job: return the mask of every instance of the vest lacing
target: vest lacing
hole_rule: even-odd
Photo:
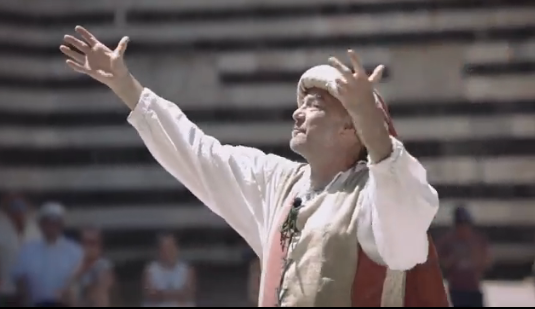
[[[281,228],[281,237],[280,242],[283,252],[288,249],[293,245],[295,240],[299,237],[300,233],[297,227],[297,219],[299,211],[303,206],[302,204],[297,207],[292,207],[289,212],[288,215]],[[287,272],[293,261],[287,257],[283,257],[283,263],[282,274],[280,279],[279,286],[276,291],[277,295],[277,302],[276,307],[280,307],[287,291],[283,286],[285,274]]]
[[[339,173],[330,184],[323,188],[314,190],[311,185],[310,179],[301,185],[301,192],[305,192],[298,195],[302,200],[301,206],[291,208],[286,219],[281,227],[281,237],[280,242],[283,252],[288,249],[286,257],[283,257],[281,280],[280,278],[279,286],[275,292],[277,293],[277,303],[274,307],[280,307],[288,289],[283,288],[285,275],[294,260],[287,258],[290,252],[289,248],[297,243],[300,233],[297,226],[297,220],[299,211],[306,203],[322,193],[329,188],[332,184],[341,179],[343,181],[350,173],[366,166],[365,162],[359,162],[356,166],[349,170],[343,173]],[[346,177],[340,177],[345,175]]]

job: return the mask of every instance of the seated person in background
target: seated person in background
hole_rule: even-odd
[[[69,305],[67,295],[69,281],[72,277],[82,261],[83,254],[79,245],[63,237],[65,212],[63,206],[57,203],[52,202],[44,204],[39,213],[39,223],[43,238],[26,243],[22,248],[13,271],[13,277],[17,285],[17,291],[23,305],[37,307],[65,307]]]
[[[2,201],[0,205],[0,307],[17,306],[16,286],[12,279],[11,272],[16,262],[20,248],[25,242],[37,239],[41,236],[31,212],[31,204],[21,196],[16,194],[8,194]]]
[[[535,286],[535,261],[532,266],[531,275],[531,279]]]
[[[454,307],[484,307],[484,296],[482,290],[481,285],[485,272],[490,266],[490,259],[487,242],[484,236],[480,234],[475,227],[471,215],[465,207],[460,206],[455,209],[454,216],[454,226],[452,230],[436,243],[439,251],[441,260],[449,286],[451,300]]]
[[[95,228],[85,228],[81,234],[81,240],[84,252],[84,258],[73,278],[70,285],[71,298],[71,302],[79,307],[111,307],[111,294],[114,281],[114,275],[112,263],[107,259],[102,256],[102,237],[100,231]]]
[[[195,307],[196,277],[193,269],[179,259],[179,248],[176,240],[173,234],[166,233],[159,236],[158,243],[159,256],[157,260],[150,263],[145,270],[144,277],[144,294],[146,307]]]

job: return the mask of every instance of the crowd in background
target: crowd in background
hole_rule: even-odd
[[[113,263],[105,257],[101,232],[96,227],[85,227],[80,230],[79,243],[65,236],[65,221],[66,209],[58,202],[48,202],[43,204],[35,214],[32,205],[24,197],[17,195],[8,195],[2,202],[0,216],[0,307],[112,307],[112,297],[116,284]],[[155,307],[195,307],[196,282],[194,269],[180,259],[178,242],[172,233],[162,233],[157,238],[158,252],[157,259],[148,263],[144,271],[142,283],[143,301],[142,306]]]
[[[46,202],[34,213],[31,203],[21,195],[8,195],[2,200],[0,216],[0,303],[2,307],[30,306],[41,307],[112,307],[112,294],[117,285],[115,279],[113,263],[105,257],[101,232],[96,227],[85,227],[80,230],[79,242],[66,237],[64,233],[66,209],[58,202]],[[455,307],[484,307],[484,297],[481,286],[484,274],[491,264],[491,260],[486,239],[475,227],[472,217],[466,208],[458,206],[453,214],[454,224],[450,231],[437,240],[437,249],[441,258],[445,277],[449,285],[450,298]],[[157,259],[148,263],[143,273],[142,283],[143,301],[142,306],[157,307],[192,307],[196,306],[197,288],[195,269],[181,260],[177,240],[172,233],[161,233],[156,240],[158,251]],[[249,256],[248,301],[252,306],[256,305],[259,291],[261,265],[258,258]]]

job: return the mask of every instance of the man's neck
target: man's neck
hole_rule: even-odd
[[[311,171],[311,185],[313,190],[321,190],[328,186],[339,173],[347,171],[351,168],[357,163],[355,159],[335,158],[331,160],[315,161],[309,162],[310,167]]]
[[[165,268],[170,269],[174,268],[179,262],[178,258],[176,259],[175,259],[167,261],[164,260],[160,261],[161,265]]]

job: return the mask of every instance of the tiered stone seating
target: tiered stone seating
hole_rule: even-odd
[[[95,221],[103,226],[112,256],[120,262],[140,261],[149,256],[156,231],[164,228],[178,231],[188,257],[199,261],[239,263],[245,243],[154,161],[133,129],[126,124],[127,111],[108,89],[67,69],[57,47],[63,36],[77,24],[85,25],[105,41],[115,45],[123,34],[132,38],[126,59],[135,74],[147,86],[181,106],[192,120],[207,132],[227,143],[248,145],[296,159],[287,146],[295,102],[296,84],[301,72],[333,55],[343,56],[348,46],[357,49],[369,69],[380,63],[387,65],[386,79],[378,88],[386,97],[401,136],[410,151],[422,160],[443,201],[432,232],[438,236],[449,222],[452,206],[465,201],[491,240],[497,268],[517,276],[532,262],[535,225],[535,86],[535,1],[383,0],[271,0],[149,1],[105,0],[76,2],[64,0],[5,0],[0,3],[0,155],[0,190],[24,190],[39,200],[62,200],[71,210],[69,225],[72,229]]]

